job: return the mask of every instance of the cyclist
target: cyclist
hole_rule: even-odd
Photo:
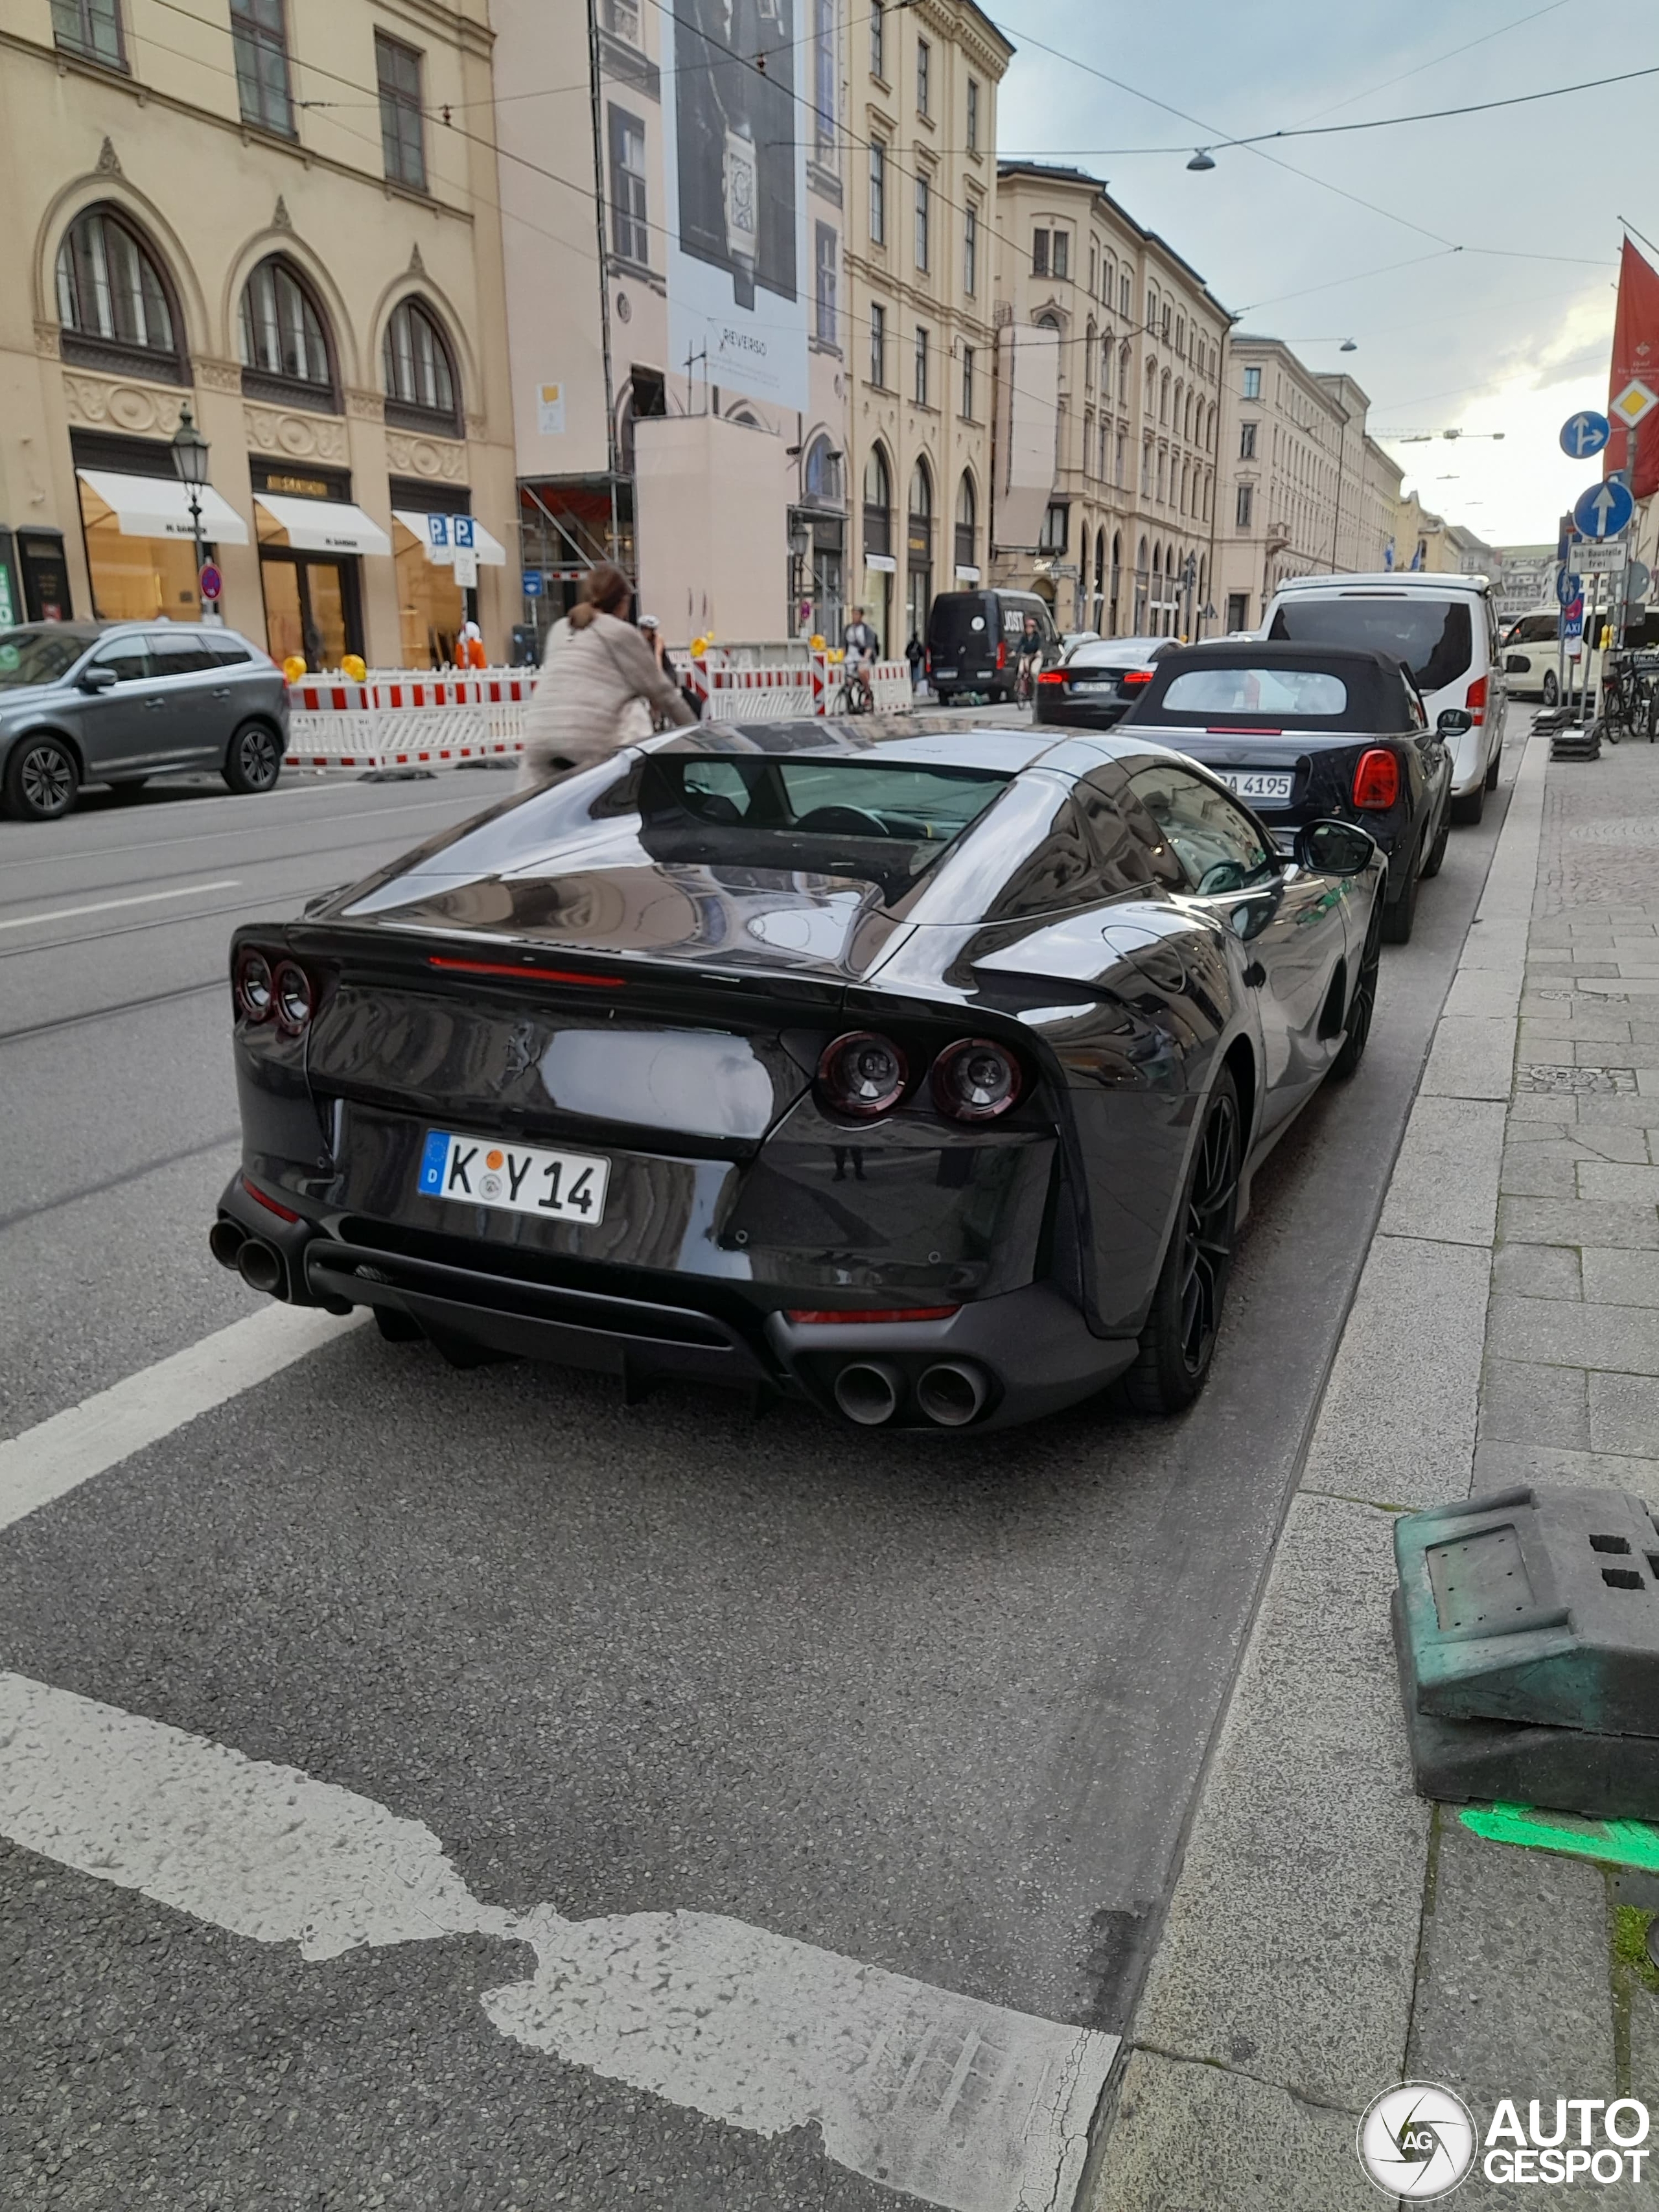
[[[850,610],[851,618],[844,630],[842,641],[846,657],[845,691],[849,712],[870,711],[874,705],[871,673],[879,653],[878,641],[872,627],[865,620],[863,609],[856,606]]]
[[[1042,634],[1035,617],[1029,613],[1025,616],[1018,648],[1017,665],[1017,695],[1020,704],[1029,703],[1031,699],[1042,647]]]

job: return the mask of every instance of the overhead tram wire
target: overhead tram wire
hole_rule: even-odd
[[[1567,0],[1547,0],[1547,4],[1427,60],[1301,119],[1312,123],[1398,84],[1488,42],[1519,29],[1567,5]]]

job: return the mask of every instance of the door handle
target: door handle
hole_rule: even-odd
[[[228,701],[232,694],[228,686],[213,690],[210,694],[211,698],[216,703]]]
[[[164,708],[167,703],[165,697],[151,696],[143,702],[145,711]]]

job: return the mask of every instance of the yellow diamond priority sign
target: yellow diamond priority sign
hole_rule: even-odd
[[[1656,405],[1659,405],[1659,394],[1639,379],[1632,379],[1611,402],[1609,414],[1627,427],[1633,427],[1641,422]]]

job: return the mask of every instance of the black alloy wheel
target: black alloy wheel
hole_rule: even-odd
[[[9,811],[18,818],[41,821],[60,818],[74,806],[79,788],[79,770],[73,755],[63,741],[46,733],[22,738],[11,752],[5,771],[5,793]]]
[[[241,726],[232,738],[222,774],[228,787],[237,795],[256,795],[270,791],[277,783],[282,764],[282,747],[275,732],[265,723],[250,722]]]
[[[1175,1226],[1134,1363],[1121,1379],[1121,1396],[1134,1412],[1173,1414],[1191,1404],[1202,1389],[1212,1358],[1234,1249],[1242,1149],[1242,1125],[1236,1088],[1230,1073],[1223,1069],[1208,1101]]]
[[[1486,787],[1483,780],[1470,792],[1452,799],[1450,805],[1451,819],[1463,827],[1478,824],[1483,815]]]
[[[1438,874],[1443,861],[1449,842],[1450,823],[1449,804],[1441,808],[1439,823],[1421,873],[1423,880],[1431,879]]]
[[[1373,1022],[1382,939],[1382,904],[1380,897],[1373,908],[1348,1014],[1344,1042],[1329,1070],[1331,1078],[1340,1081],[1352,1077],[1363,1060]]]
[[[1485,782],[1485,789],[1489,792],[1498,789],[1502,757],[1502,738],[1494,747],[1487,768]]]

